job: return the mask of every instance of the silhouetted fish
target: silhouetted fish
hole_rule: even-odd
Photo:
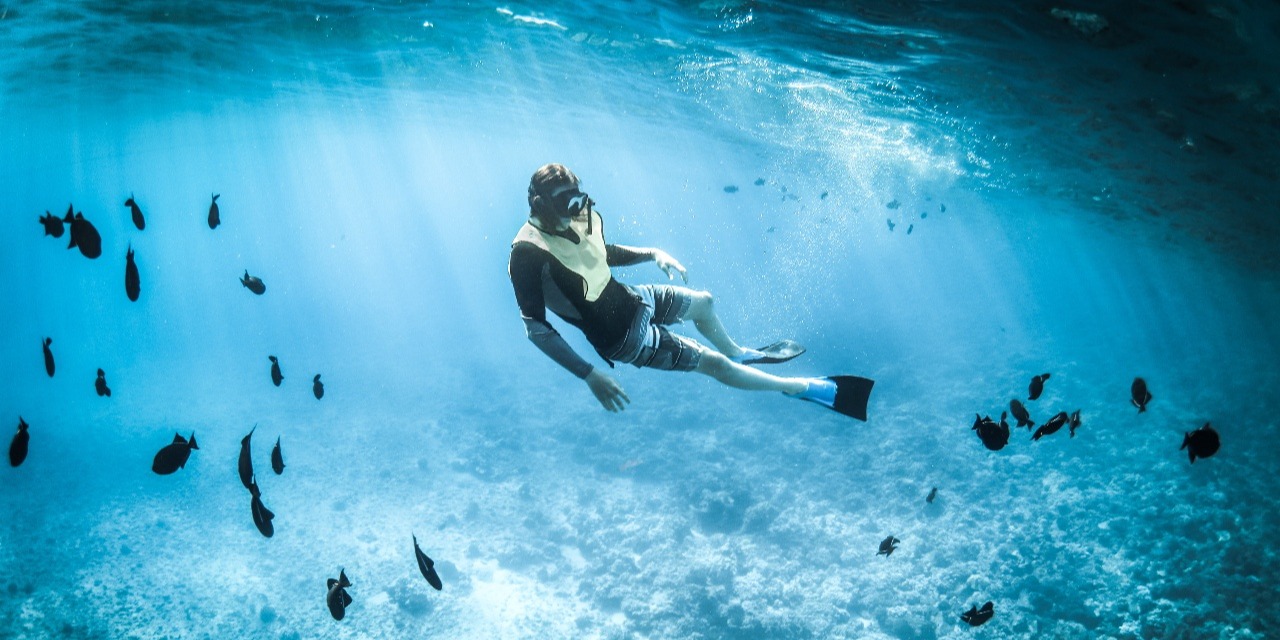
[[[134,254],[130,245],[127,251],[126,259],[125,287],[128,298],[132,301],[137,301],[140,293],[140,282],[139,273],[134,258]]]
[[[352,599],[344,588],[351,586],[351,584],[345,575],[344,570],[340,570],[340,575],[339,579],[327,579],[327,585],[328,591],[326,599],[327,604],[330,611],[335,620],[342,620],[345,615],[345,608],[352,603]]]
[[[244,286],[257,295],[261,295],[265,293],[265,285],[260,278],[250,275],[246,270],[241,282],[243,286]]]
[[[896,226],[896,222],[895,224],[891,219],[886,219],[887,224],[889,231],[893,231]]]
[[[253,490],[252,485],[254,475],[252,467],[251,456],[251,438],[256,428],[256,424],[249,434],[242,438],[238,461],[238,472],[243,486],[251,491]]]
[[[1038,428],[1033,435],[1033,440],[1037,441],[1044,436],[1053,434],[1060,430],[1060,428],[1068,423],[1070,419],[1069,415],[1065,411],[1056,414]]]
[[[156,455],[153,461],[152,470],[156,473],[162,475],[172,474],[180,468],[184,468],[192,450],[199,449],[193,432],[189,441],[176,434],[172,443],[162,448]]]
[[[975,606],[965,613],[960,616],[961,620],[974,627],[982,625],[994,616],[993,602],[988,601],[980,609]]]
[[[914,224],[909,224],[909,225],[908,229],[906,233],[909,235],[913,232],[914,226]]]
[[[1219,434],[1206,422],[1202,427],[1194,431],[1185,433],[1183,442],[1180,450],[1187,450],[1191,463],[1195,462],[1197,458],[1205,458],[1213,456],[1220,449],[1220,441]]]
[[[1009,429],[1005,418],[1008,413],[1003,413],[1001,424],[997,424],[988,416],[984,418],[975,413],[975,422],[971,429],[976,431],[984,446],[990,450],[996,451],[1001,449],[1007,444],[1009,436]]]
[[[11,466],[16,467],[22,464],[28,455],[29,436],[28,429],[29,425],[20,417],[16,433],[11,443],[9,450],[9,458]]]
[[[1154,397],[1149,393],[1145,380],[1140,377],[1136,377],[1131,386],[1131,403],[1138,408],[1138,413],[1145,412],[1147,405]]]
[[[1033,377],[1029,386],[1029,400],[1036,400],[1042,395],[1044,383],[1050,378],[1049,372],[1038,376]]]
[[[320,399],[324,396],[324,385],[320,380],[321,374],[316,374],[313,380],[313,393],[318,401]]]
[[[440,578],[434,568],[434,563],[420,548],[416,540],[416,534],[413,539],[415,555],[419,569],[423,576],[434,589],[438,590],[442,590],[442,583]]]
[[[208,224],[210,229],[216,229],[220,223],[220,211],[217,202],[220,194],[213,194],[208,216]]]
[[[140,208],[137,204],[132,193],[127,201],[123,204],[131,209],[132,220],[136,227],[140,231],[145,229],[145,220],[142,212]]]
[[[272,355],[268,355],[269,359],[272,363],[270,373],[273,384],[278,387],[282,384],[283,376],[277,358]]]
[[[1017,427],[1024,427],[1031,428],[1035,426],[1035,422],[1030,419],[1028,411],[1018,398],[1010,401],[1010,411],[1017,421]]]
[[[97,371],[97,378],[95,382],[95,389],[99,397],[111,397],[111,391],[108,387],[105,378],[105,374],[103,370],[99,368]]]
[[[46,337],[43,342],[43,352],[45,368],[49,377],[53,377],[55,372],[55,364],[53,355],[50,349],[52,342],[51,338]]]
[[[933,487],[930,492],[926,498],[926,502],[929,504],[933,503],[937,495],[937,487]]]
[[[1081,426],[1080,410],[1076,410],[1071,415],[1069,419],[1069,434],[1073,439],[1076,429]]]
[[[40,223],[44,226],[45,236],[52,236],[59,239],[64,233],[64,223],[62,219],[51,214],[50,212],[46,211],[46,215],[39,218]]]
[[[877,555],[885,555],[886,557],[890,556],[900,542],[897,538],[890,536],[881,541]]]
[[[70,225],[70,241],[67,248],[78,248],[85,257],[95,259],[101,255],[101,236],[94,226],[79,211],[72,216],[71,207],[63,220]]]
[[[273,536],[274,530],[273,524],[274,514],[262,503],[260,491],[255,478],[251,478],[248,488],[251,494],[251,507],[252,517],[255,525],[262,535],[269,538]]]
[[[274,472],[278,475],[282,474],[285,467],[282,457],[280,441],[279,436],[274,446],[271,455],[271,465]]]
[[[888,209],[895,210],[899,207],[901,203],[895,199],[885,205]]]

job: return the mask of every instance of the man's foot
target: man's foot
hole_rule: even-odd
[[[838,385],[832,380],[828,378],[812,378],[807,381],[808,385],[805,390],[795,394],[786,394],[793,397],[814,402],[828,407],[833,409],[835,403]]]

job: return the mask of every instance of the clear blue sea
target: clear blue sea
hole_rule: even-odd
[[[20,466],[0,465],[0,638],[553,638],[1252,639],[1280,637],[1280,373],[1280,6],[1259,0],[770,2],[745,0],[585,2],[216,2],[0,0],[0,444],[8,445],[21,417],[30,427],[29,455]],[[688,267],[689,287],[711,291],[729,333],[751,347],[791,337],[809,352],[769,371],[790,376],[853,374],[876,379],[866,423],[774,393],[737,392],[696,373],[609,369],[633,402],[615,415],[527,340],[506,269],[511,240],[527,216],[526,184],[545,162],[568,164],[597,203],[609,242],[664,249]],[[990,452],[970,428],[976,414],[998,416],[1020,397],[1036,421],[1080,409],[1082,426],[1037,440],[1016,427],[1006,448]],[[101,232],[102,257],[90,260],[37,222],[72,205]],[[255,427],[251,457],[276,533],[261,536],[236,470],[242,438]],[[153,474],[152,459],[178,433],[200,444],[177,474]],[[1217,455],[1189,463],[1182,437],[1209,421],[1222,437]],[[339,622],[326,609],[326,581],[345,569],[353,602]],[[653,263],[614,270],[628,284],[668,282]],[[414,535],[444,581],[432,590],[414,564]],[[139,300],[125,297],[125,253],[133,249],[141,281]],[[571,325],[550,320],[593,365],[608,368]],[[1141,415],[1129,402],[1132,379],[1145,378],[1155,399]],[[995,617],[974,629],[959,614],[990,600]],[[1026,400],[1031,377],[1048,371],[1043,397]],[[123,203],[133,195],[147,219],[140,232]],[[268,454],[279,437],[286,469],[272,474]],[[49,336],[57,373],[46,376],[40,343]],[[267,284],[259,297],[238,282],[246,270]],[[219,194],[221,227],[206,224],[211,195]],[[285,381],[272,385],[268,355],[278,356]],[[901,541],[890,557],[875,553],[888,535]],[[113,395],[94,393],[100,367]]]

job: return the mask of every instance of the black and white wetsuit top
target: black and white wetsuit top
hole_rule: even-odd
[[[649,253],[604,242],[602,219],[592,210],[592,232],[587,234],[587,216],[574,220],[565,232],[550,233],[527,222],[512,244],[508,271],[529,339],[546,354],[579,378],[585,378],[594,367],[578,355],[547,321],[545,310],[549,309],[566,322],[581,330],[591,345],[605,358],[623,341],[635,317],[644,304],[636,293],[613,278],[607,268],[637,264],[653,259]],[[592,253],[605,255],[605,264],[592,263]]]

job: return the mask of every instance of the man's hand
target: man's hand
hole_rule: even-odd
[[[687,284],[687,274],[686,270],[679,262],[666,252],[660,249],[653,249],[654,260],[658,267],[662,269],[668,276],[669,280],[673,279],[672,269],[676,270],[680,275],[684,283]]]
[[[630,402],[629,398],[617,382],[598,368],[594,368],[585,379],[592,392],[606,410],[613,412],[618,412],[624,409],[625,404]]]

